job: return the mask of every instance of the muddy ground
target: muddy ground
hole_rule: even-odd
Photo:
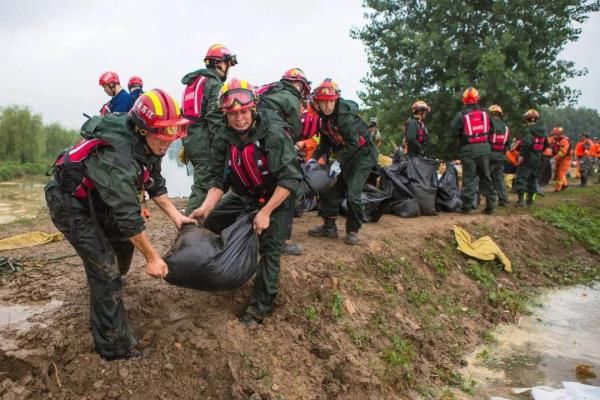
[[[313,212],[295,221],[293,239],[305,248],[305,256],[282,258],[280,292],[274,314],[256,328],[248,330],[237,321],[251,294],[252,281],[231,292],[208,293],[175,287],[145,275],[141,256],[137,252],[124,287],[124,303],[145,355],[141,360],[105,362],[95,354],[89,329],[88,294],[82,263],[66,241],[9,252],[0,252],[0,256],[18,257],[25,264],[25,271],[0,278],[0,305],[46,304],[52,300],[56,308],[29,318],[27,328],[16,324],[0,327],[0,397],[4,399],[381,399],[454,398],[446,387],[462,396],[459,389],[468,383],[459,373],[466,352],[473,349],[497,323],[515,321],[524,310],[525,298],[537,289],[570,282],[570,277],[594,273],[599,259],[574,242],[566,246],[562,232],[534,218],[529,211],[509,208],[495,216],[447,214],[407,220],[386,214],[377,224],[367,224],[361,232],[363,246],[349,247],[340,239],[318,239],[307,236],[306,230],[320,222]],[[475,262],[457,252],[451,228],[458,223],[476,237],[490,234],[513,262],[514,274],[507,274],[497,262]],[[177,234],[174,227],[154,208],[148,227],[150,238],[164,255]],[[2,237],[34,230],[56,231],[44,212],[30,224],[3,225]],[[539,204],[553,201],[550,195]]]

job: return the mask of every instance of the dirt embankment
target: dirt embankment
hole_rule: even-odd
[[[592,277],[599,260],[577,244],[566,246],[559,231],[524,212],[514,213],[512,209],[497,216],[446,214],[409,220],[386,215],[378,224],[367,224],[361,232],[364,246],[348,247],[340,240],[309,238],[305,231],[320,221],[313,213],[295,221],[293,239],[305,247],[304,257],[283,257],[279,296],[274,314],[256,329],[248,330],[236,321],[249,299],[253,281],[232,292],[207,293],[173,287],[144,275],[141,256],[137,253],[124,288],[124,303],[146,356],[140,360],[106,363],[95,354],[89,330],[88,295],[83,267],[66,241],[9,253],[23,260],[27,270],[0,279],[0,304],[40,304],[52,300],[63,302],[52,311],[31,317],[28,330],[15,324],[0,327],[0,396],[5,399],[113,399],[377,399],[438,398],[445,387],[460,387],[465,382],[458,372],[465,352],[473,348],[497,322],[514,320],[524,310],[525,298],[537,287],[573,282],[581,276]],[[457,253],[451,227],[459,223],[474,236],[491,235],[513,262],[515,272],[507,275],[497,263],[478,263]],[[165,253],[177,232],[155,209],[148,228],[152,241]],[[30,226],[7,225],[3,236],[34,230],[54,231],[46,215]]]

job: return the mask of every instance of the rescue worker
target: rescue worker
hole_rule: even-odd
[[[372,142],[375,144],[376,148],[380,147],[382,143],[382,138],[377,125],[378,122],[377,117],[371,117],[369,120],[368,128],[368,132],[371,137]]]
[[[206,68],[197,70],[186,74],[181,81],[186,87],[184,91],[182,104],[184,117],[190,120],[191,124],[188,130],[188,137],[183,140],[183,149],[182,159],[186,164],[188,160],[193,166],[194,173],[192,186],[185,212],[187,216],[202,204],[209,188],[211,178],[209,168],[210,161],[209,150],[212,139],[223,123],[223,117],[217,107],[219,92],[229,73],[229,69],[237,64],[237,58],[223,44],[213,44],[208,50],[204,59]]]
[[[577,161],[578,170],[580,178],[580,187],[586,187],[589,176],[591,176],[592,172],[592,160],[590,156],[591,150],[594,145],[587,134],[588,133],[582,133],[577,144],[575,148],[575,154]]]
[[[425,116],[430,112],[430,108],[427,103],[421,100],[417,100],[412,104],[411,109],[412,115],[406,122],[404,126],[404,134],[407,147],[406,151],[408,156],[415,156],[424,157],[427,155],[428,135],[428,131],[424,123]]]
[[[515,185],[518,197],[517,207],[523,207],[534,203],[537,192],[537,181],[538,171],[540,167],[543,152],[548,146],[548,142],[543,127],[539,122],[540,115],[538,111],[534,109],[529,109],[522,117],[525,127],[523,136],[520,143],[520,152],[516,174],[516,180]]]
[[[331,152],[335,152],[335,161],[331,164],[330,175],[338,175],[337,181],[333,187],[320,196],[319,214],[323,220],[323,225],[308,230],[308,235],[316,237],[338,238],[338,233],[336,223],[341,203],[347,197],[348,209],[348,215],[346,221],[346,236],[344,242],[349,245],[359,244],[358,233],[361,227],[364,214],[364,207],[361,197],[362,190],[371,172],[376,165],[377,157],[377,151],[367,131],[367,125],[358,114],[358,106],[354,102],[340,98],[340,91],[336,83],[329,79],[325,79],[315,90],[314,97],[320,119],[320,142],[309,163],[316,162],[322,156]]]
[[[301,180],[293,144],[285,131],[287,125],[273,110],[257,110],[254,89],[247,81],[232,79],[221,88],[218,104],[223,113],[226,125],[220,133],[213,137],[210,161],[211,179],[208,194],[200,207],[189,215],[205,222],[205,226],[218,231],[231,223],[243,212],[257,211],[253,224],[255,232],[259,235],[259,247],[260,259],[256,274],[254,289],[249,305],[239,321],[248,326],[258,324],[272,311],[275,298],[278,292],[278,282],[282,245],[288,236],[294,209],[294,194]]]
[[[180,213],[168,198],[165,179],[161,175],[161,160],[174,140],[185,137],[188,121],[182,118],[178,103],[162,90],[155,89],[141,96],[129,114],[117,114],[91,118],[82,127],[83,140],[65,151],[55,162],[54,178],[44,189],[52,221],[78,253],[83,262],[90,292],[90,314],[92,333],[96,350],[103,359],[110,360],[138,357],[140,353],[135,350],[136,338],[126,317],[122,299],[122,276],[129,271],[135,246],[145,258],[145,272],[156,278],[164,278],[168,271],[167,266],[145,232],[142,204],[145,192],[172,221],[178,229],[184,224],[197,222]]]
[[[302,125],[300,119],[303,100],[310,94],[310,83],[301,69],[297,68],[293,68],[284,72],[280,81],[263,86],[257,90],[258,100],[257,109],[268,109],[277,112],[283,120],[287,122],[288,126],[288,133],[293,143],[299,142],[302,132]],[[302,248],[298,244],[291,242],[289,237],[284,243],[283,248],[283,253],[290,255],[302,255]],[[299,189],[296,193],[296,201],[301,202],[304,194]]]
[[[295,142],[295,147],[298,152],[299,156],[302,160],[310,160],[318,145],[320,137],[318,131],[319,116],[314,103],[314,96],[311,95],[307,104],[303,111],[300,119],[302,128],[299,140]]]
[[[128,82],[128,86],[129,92],[133,102],[135,103],[135,102],[140,95],[144,93],[143,88],[143,82],[141,77],[137,76],[132,76]]]
[[[302,102],[310,93],[310,83],[301,69],[297,68],[293,68],[284,72],[280,81],[263,86],[257,90],[258,100],[258,109],[266,108],[276,112],[289,124],[289,133],[294,143],[299,140],[302,132],[301,122],[300,122]]]
[[[490,175],[490,167],[489,160],[491,153],[491,149],[488,137],[491,129],[489,113],[478,105],[480,97],[477,88],[469,87],[463,93],[462,100],[465,107],[456,114],[451,123],[451,132],[458,139],[460,147],[459,154],[462,167],[462,173],[463,183],[461,193],[462,207],[461,211],[465,214],[471,213],[478,188],[486,199],[485,214],[491,214],[495,213],[497,194]],[[478,185],[476,177],[480,180]]]
[[[510,131],[502,119],[503,115],[503,110],[499,105],[494,104],[487,109],[490,115],[491,132],[489,138],[491,150],[490,161],[490,175],[495,188],[498,194],[498,205],[504,207],[509,202],[504,180],[504,169],[506,157],[505,155],[509,148],[509,143]]]
[[[129,93],[121,87],[118,75],[115,72],[107,71],[100,76],[99,80],[99,84],[107,95],[111,97],[111,98],[108,102],[104,104],[100,110],[100,115],[104,116],[111,113],[124,113],[129,112],[133,105],[132,99]]]
[[[549,155],[554,159],[554,187],[556,193],[567,188],[568,186],[567,174],[571,164],[571,148],[569,138],[565,135],[562,127],[558,126],[553,128],[552,134],[548,139],[549,149],[548,147]]]

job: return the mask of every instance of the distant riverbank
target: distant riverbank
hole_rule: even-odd
[[[17,179],[23,178],[27,176],[33,176],[37,175],[40,176],[44,175],[48,168],[48,163],[25,163],[21,164],[13,163],[4,163],[0,162],[0,182]]]

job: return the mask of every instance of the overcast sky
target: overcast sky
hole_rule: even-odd
[[[98,84],[99,75],[106,70],[116,70],[125,86],[130,75],[141,75],[146,90],[156,87],[162,88],[180,100],[183,87],[179,80],[186,73],[202,67],[204,54],[211,44],[221,42],[237,55],[239,62],[230,75],[245,79],[257,85],[276,81],[287,68],[300,67],[306,72],[310,80],[316,83],[329,76],[339,82],[344,97],[357,99],[357,93],[362,87],[361,80],[369,70],[362,42],[349,38],[350,28],[364,25],[361,0],[338,0],[330,1],[306,0],[294,2],[270,0],[242,1],[134,1],[0,0],[0,106],[12,104],[29,105],[34,112],[42,114],[46,123],[57,122],[71,128],[79,128],[83,120],[82,113],[95,114],[108,99]],[[600,53],[598,43],[600,36],[600,17],[596,14],[585,25],[579,42],[568,46],[563,57],[576,61],[578,67],[588,67],[589,74],[570,83],[582,92],[579,105],[600,109]]]

